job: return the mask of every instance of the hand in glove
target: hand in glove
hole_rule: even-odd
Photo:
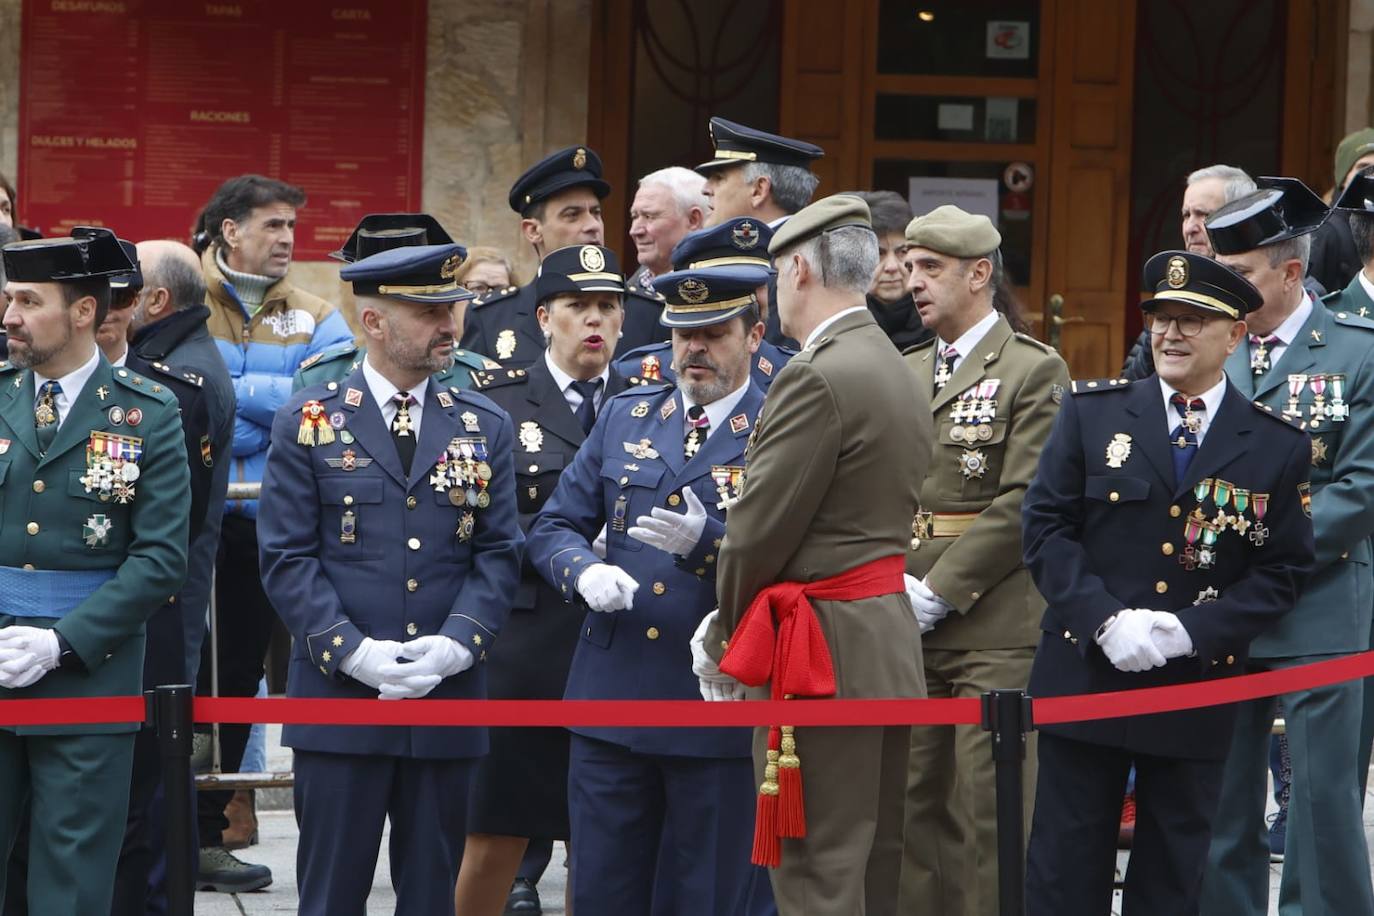
[[[1151,636],[1155,613],[1147,609],[1136,608],[1119,611],[1110,625],[1095,638],[1112,665],[1123,672],[1141,672],[1166,664],[1167,659],[1156,646]]]
[[[1176,615],[1170,612],[1153,612],[1153,622],[1150,634],[1156,649],[1168,660],[1189,655],[1193,652],[1193,644],[1190,636]]]
[[[0,686],[16,689],[30,686],[59,665],[60,648],[56,633],[52,629],[23,626],[0,627]]]
[[[605,560],[607,551],[607,528],[604,523],[591,545],[592,552],[599,558]]]
[[[681,492],[686,505],[686,512],[679,513],[660,507],[654,507],[649,515],[641,515],[627,532],[628,536],[648,545],[677,556],[686,556],[694,549],[701,537],[707,518],[705,507],[690,487],[684,487]]]
[[[592,611],[607,612],[631,609],[634,594],[639,586],[634,579],[617,566],[597,562],[585,568],[577,579],[576,588]]]
[[[923,580],[919,580],[908,574],[904,574],[907,596],[914,612],[922,633],[927,633],[954,608],[935,593]]]
[[[346,675],[370,687],[379,688],[386,678],[380,673],[381,666],[393,663],[401,653],[401,643],[391,640],[375,640],[369,637],[364,637],[357,647],[339,661],[339,668]]]
[[[471,652],[452,638],[444,635],[422,636],[400,645],[400,655],[405,661],[397,661],[381,666],[379,673],[385,678],[379,689],[381,699],[421,698],[431,691],[445,678],[461,673],[473,665],[474,658]]]
[[[707,631],[717,618],[718,610],[705,616],[694,633],[690,641],[690,647],[693,660],[692,669],[699,679],[699,688],[704,700],[711,701],[731,701],[745,699],[745,686],[734,678],[721,672],[716,661],[705,651],[704,644]]]

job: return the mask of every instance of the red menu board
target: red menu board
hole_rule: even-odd
[[[365,213],[420,209],[427,0],[242,0],[220,3],[185,0],[24,0],[22,11],[19,194],[22,219],[46,235],[66,235],[73,225],[108,226],[127,239],[187,238],[202,206],[224,179],[248,172],[265,174],[303,187],[310,199],[299,215],[295,258],[316,259],[337,248]]]

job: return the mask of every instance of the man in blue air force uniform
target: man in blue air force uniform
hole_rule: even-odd
[[[465,252],[456,244],[389,250],[345,267],[340,276],[353,282],[369,347],[362,367],[340,382],[307,388],[295,394],[275,417],[259,518],[264,588],[295,638],[287,690],[292,697],[483,698],[487,651],[504,623],[519,580],[521,551],[512,466],[513,434],[509,417],[481,394],[439,387],[430,376],[449,360],[456,333],[449,304],[463,292],[450,278]],[[474,728],[297,726],[284,729],[283,742],[295,750],[295,809],[301,832],[296,863],[302,914],[363,914],[385,821],[390,820],[390,858],[397,914],[449,914],[466,828],[466,805],[472,759],[487,752],[486,731]]]
[[[531,564],[564,600],[588,607],[564,696],[571,699],[688,699],[700,696],[688,642],[715,604],[715,571],[727,509],[742,480],[745,447],[764,397],[749,376],[750,359],[764,333],[753,291],[768,278],[760,267],[733,266],[671,272],[653,281],[667,301],[662,320],[673,333],[673,359],[680,383],[638,387],[610,399],[528,535]],[[754,783],[748,729],[662,728],[573,728],[569,784],[575,910],[585,913],[734,914],[772,911],[765,876],[750,864]],[[590,546],[604,523],[608,531],[604,561]]]

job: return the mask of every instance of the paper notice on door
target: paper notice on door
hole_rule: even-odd
[[[944,131],[972,131],[974,124],[974,106],[967,104],[939,104],[937,110],[937,129]]]
[[[913,176],[909,178],[909,199],[913,212],[917,216],[923,215],[942,205],[952,204],[969,213],[986,215],[997,226],[999,183],[997,179],[974,179]]]

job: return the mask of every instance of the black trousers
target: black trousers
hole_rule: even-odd
[[[240,515],[226,515],[223,520],[216,564],[216,582],[219,695],[235,697],[254,697],[263,676],[265,658],[277,616],[261,585],[255,520]],[[233,794],[227,791],[204,791],[198,795],[198,828],[201,846],[218,846],[227,823],[222,812]],[[220,728],[222,772],[238,772],[247,742],[250,726],[246,724],[222,724]],[[211,693],[210,640],[207,636],[203,644],[197,691],[201,696]]]
[[[1144,755],[1040,733],[1038,755],[1039,769],[1027,864],[1027,916],[1099,916],[1110,911],[1121,805],[1129,770],[1134,764],[1137,823],[1123,894],[1123,916],[1193,916],[1199,912],[1199,897],[1224,766],[1222,760],[1192,760]]]

